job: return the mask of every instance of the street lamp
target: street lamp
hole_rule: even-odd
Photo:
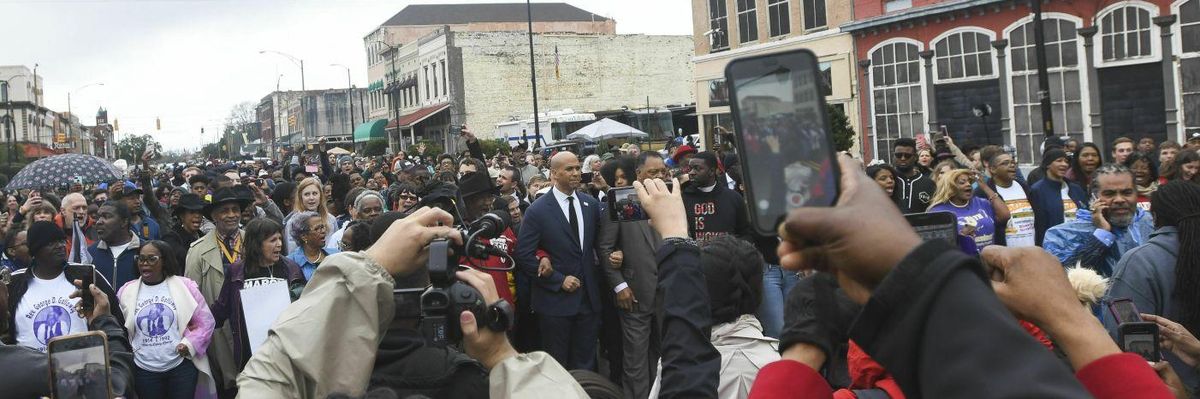
[[[271,50],[260,50],[259,54],[273,53],[284,57],[288,59],[298,66],[300,70],[301,78],[302,92],[306,92],[305,79],[304,64],[303,60],[288,54],[277,51]],[[305,131],[305,141],[307,145],[308,139],[308,133],[310,132]],[[302,95],[302,104],[303,102],[303,94]]]
[[[70,117],[74,117],[75,115],[73,112],[71,101],[71,97],[72,93],[77,92],[89,87],[96,86],[102,86],[105,84],[101,82],[96,82],[94,83],[90,83],[79,87],[73,90],[68,92],[68,118],[67,120],[68,134],[73,127],[71,123]],[[82,137],[80,143],[80,153],[82,153]],[[82,127],[82,121],[81,124]]]
[[[13,118],[12,112],[11,89],[12,91],[10,80],[22,77],[28,78],[28,76],[23,74],[19,74],[10,77],[5,80],[0,80],[0,82],[4,82],[4,99],[6,103],[6,110],[7,114],[6,119],[8,130],[7,138],[9,149],[7,159],[8,157],[8,163],[11,164],[15,155],[15,147],[14,143],[15,135],[15,122]]]
[[[338,64],[330,64],[331,67],[341,67],[345,69],[347,74],[347,100],[349,104],[349,132],[351,136],[351,141],[353,142],[354,125],[353,116],[354,112],[353,103],[353,93],[352,86],[351,71],[349,67],[342,64]]]

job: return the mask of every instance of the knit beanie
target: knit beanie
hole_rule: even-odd
[[[1066,152],[1063,149],[1055,147],[1048,150],[1044,152],[1041,164],[1041,166],[1043,169],[1047,167],[1056,160],[1062,158],[1067,158],[1068,156]]]
[[[27,232],[27,242],[31,255],[36,255],[40,249],[52,243],[59,241],[65,241],[67,237],[61,228],[52,222],[48,221],[37,221],[32,224]]]

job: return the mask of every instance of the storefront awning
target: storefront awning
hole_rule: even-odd
[[[354,129],[353,140],[355,143],[366,142],[372,139],[379,138],[387,138],[383,128],[387,123],[387,119],[379,119],[367,122],[361,124]]]
[[[448,108],[451,104],[445,103],[429,107],[426,107],[402,116],[397,120],[393,121],[387,125],[387,129],[394,129],[398,126],[401,128],[409,128],[418,123]]]

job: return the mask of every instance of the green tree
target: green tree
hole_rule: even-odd
[[[368,141],[364,146],[363,155],[368,156],[377,156],[384,155],[388,148],[388,143],[387,139],[377,138]]]
[[[835,149],[838,151],[847,151],[853,146],[856,134],[851,125],[848,117],[842,109],[831,105],[827,105],[828,116]]]
[[[124,159],[131,165],[140,165],[141,161],[141,157],[147,148],[152,148],[161,153],[162,147],[151,135],[142,135],[132,134],[120,140],[116,145],[117,158]]]

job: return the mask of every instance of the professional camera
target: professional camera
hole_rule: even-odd
[[[487,213],[465,228],[458,228],[464,239],[463,246],[455,246],[448,239],[436,239],[429,245],[429,259],[427,265],[431,286],[420,297],[421,318],[419,328],[427,341],[438,345],[457,344],[462,340],[462,332],[457,318],[462,311],[469,310],[474,314],[480,329],[487,328],[500,332],[507,331],[512,324],[513,310],[510,304],[502,300],[492,304],[485,303],[481,293],[473,287],[457,279],[455,273],[458,268],[460,255],[468,258],[485,259],[493,255],[507,257],[509,256],[503,251],[484,244],[479,240],[497,237],[507,229],[510,219],[508,213],[498,210]],[[508,271],[513,267],[497,268],[473,266],[477,269],[487,271]],[[508,264],[514,265],[510,257]]]

